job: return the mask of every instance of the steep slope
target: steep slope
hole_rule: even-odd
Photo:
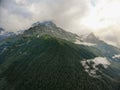
[[[46,35],[45,35],[39,38],[33,37],[35,38],[31,37],[24,38],[18,41],[12,46],[10,47],[1,54],[0,57],[4,62],[1,63],[0,67],[1,71],[0,78],[0,89],[3,90],[54,90],[117,90],[115,83],[112,83],[109,79],[102,77],[105,79],[98,78],[94,78],[88,75],[89,74],[84,71],[84,68],[80,62],[81,60],[86,59],[91,59],[100,56],[100,52],[95,54],[95,53],[90,50],[94,47],[89,47],[81,45],[76,45],[70,42],[60,39],[56,38]],[[102,76],[102,74],[98,73],[98,74]]]
[[[10,33],[12,34],[7,34],[7,37],[6,34],[2,35],[0,35],[0,53],[2,53],[6,48],[10,46],[15,42],[17,42],[15,41],[21,39],[21,35],[17,35],[14,33]]]
[[[60,28],[56,26],[53,22],[49,21],[44,21],[46,22],[39,22],[35,23],[32,27],[20,34],[8,37],[0,42],[0,90],[119,90],[120,80],[120,74],[119,55],[120,51],[119,48],[114,47],[100,40],[93,34],[88,35],[88,37],[83,39],[77,35],[69,32],[67,32]]]
[[[52,21],[46,21],[42,22],[38,22],[32,25],[34,26],[30,28],[24,32],[24,35],[27,36],[32,36],[30,35],[39,37],[46,34],[59,38],[60,38],[74,42],[77,37],[79,37],[79,36],[70,32],[65,31],[59,27],[55,25]]]

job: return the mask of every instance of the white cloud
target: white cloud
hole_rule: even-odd
[[[120,7],[120,1],[116,0],[112,1],[114,0],[109,1],[107,0],[102,1],[104,0],[98,0],[98,1],[95,7],[90,6],[89,11],[86,16],[85,16],[81,22],[81,23],[89,28],[94,29],[92,30],[96,30],[104,28],[111,26],[117,25],[118,21],[120,24],[120,18],[119,20],[120,15],[120,11],[119,13]]]
[[[112,64],[108,61],[110,60],[106,60],[108,59],[104,57],[97,57],[93,59],[90,59],[82,61],[81,62],[84,67],[86,65],[85,62],[86,62],[90,63],[91,61],[94,62],[94,65],[97,66],[101,64],[105,67],[103,68],[106,68],[110,65]]]
[[[57,25],[67,30],[75,33],[84,34],[89,32],[93,32],[102,39],[106,41],[115,45],[119,46],[120,40],[119,34],[120,32],[120,11],[119,13],[120,7],[120,0],[1,0],[0,3],[0,27],[2,27],[10,31],[14,31],[28,28],[33,23],[39,21],[49,20],[53,20]]]
[[[108,58],[102,57],[96,57],[96,58],[92,60],[95,64],[96,65],[102,64],[104,67],[105,68],[107,68],[111,63],[106,59]]]
[[[118,58],[116,59],[120,59],[120,55],[115,55],[111,58],[115,59]]]
[[[89,7],[89,11],[86,14],[81,20],[80,22],[85,29],[91,29],[91,31],[92,31],[98,36],[102,39],[104,40],[110,44],[117,46],[119,46],[120,44],[120,36],[119,38],[120,30],[120,11],[119,13],[120,7],[120,1],[118,0],[95,0],[98,2],[94,3],[97,5],[93,6],[92,5]]]
[[[85,42],[81,42],[80,40],[76,39],[77,40],[73,43],[86,46],[95,46],[97,44]]]
[[[19,29],[27,27],[31,25],[31,23],[33,23],[37,21],[52,20],[57,24],[62,27],[66,29],[74,32],[75,28],[73,26],[74,25],[76,25],[76,22],[78,18],[80,19],[84,14],[87,8],[87,3],[85,3],[89,0],[10,0],[12,1],[6,0],[2,0],[2,3],[0,7],[0,11],[3,12],[0,17],[1,21],[0,20],[0,25],[8,30],[12,31],[16,31],[16,28]],[[78,30],[77,27],[76,30]],[[73,27],[74,29],[73,31]],[[12,16],[14,17],[11,17]]]
[[[97,71],[101,72],[99,69],[98,65],[102,64],[105,69],[108,68],[109,64],[110,65],[112,64],[106,59],[108,58],[102,57],[97,57],[93,59],[84,60],[80,61],[80,62],[84,68],[85,69],[85,73],[86,71],[89,75],[90,76],[97,78],[101,77],[99,76],[101,75],[97,75]],[[95,63],[90,63],[93,62]],[[91,69],[91,67],[92,67],[92,68]]]

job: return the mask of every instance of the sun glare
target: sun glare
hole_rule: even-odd
[[[107,3],[107,2],[103,4],[104,3],[99,3],[98,5],[96,4],[97,5],[93,7],[91,4],[91,6],[88,13],[87,14],[80,22],[82,25],[88,28],[95,29],[95,30],[109,27],[109,26],[113,26],[119,24],[120,22],[119,23],[120,19],[120,11],[119,13],[120,7],[120,3],[116,2],[112,1],[114,2]]]

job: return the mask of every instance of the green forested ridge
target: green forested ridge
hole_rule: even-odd
[[[0,60],[2,60],[2,62],[0,65],[0,90],[117,90],[117,86],[108,79],[106,77],[102,79],[94,78],[89,76],[84,70],[80,62],[80,60],[85,59],[90,59],[102,55],[100,51],[95,48],[81,45],[76,45],[68,41],[46,35],[44,35],[39,38],[33,37],[24,37],[20,40],[16,41],[13,45],[9,47],[1,54],[0,55]]]

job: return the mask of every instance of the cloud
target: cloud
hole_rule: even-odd
[[[31,26],[32,23],[39,21],[51,20],[61,27],[68,31],[73,32],[79,34],[83,34],[91,32],[93,32],[102,39],[113,44],[119,45],[120,36],[119,38],[120,29],[119,24],[120,26],[120,12],[119,14],[120,6],[120,1],[118,0],[0,0],[0,27],[2,27],[6,29],[8,31],[14,31],[26,29]]]
[[[69,29],[73,31],[72,26],[75,25],[77,19],[82,17],[87,8],[87,4],[85,2],[89,1],[87,0],[10,0],[12,1],[7,0],[3,0],[1,5],[0,6],[0,12],[2,12],[0,17],[1,21],[0,20],[0,25],[8,30],[13,31],[15,31],[19,29],[24,29],[24,28],[29,26],[33,23],[37,21],[52,20],[57,24],[62,27],[68,30]]]
[[[119,47],[120,45],[120,39],[119,35],[120,31],[118,26],[118,28],[114,28],[111,27],[101,30],[101,33],[100,31],[95,34],[99,35],[100,38],[101,36],[101,39],[112,45],[117,46]],[[101,34],[99,34],[99,33],[100,33]]]
[[[98,78],[99,77],[101,76],[99,75],[97,75],[97,71],[99,70],[100,71],[98,66],[101,65],[103,65],[104,68],[108,68],[111,64],[107,58],[105,57],[97,57],[93,59],[84,60],[80,61],[80,62],[84,68],[85,69],[85,73],[86,71],[90,76]],[[91,65],[91,63],[92,63],[92,64]],[[91,67],[92,67],[92,68],[91,69]]]
[[[88,11],[85,16],[81,19],[80,23],[82,24],[82,27],[84,27],[84,30],[88,29],[93,32],[102,39],[110,44],[117,46],[119,46],[120,48],[120,36],[119,38],[120,30],[120,11],[119,13],[120,7],[120,1],[118,0],[95,0],[96,2],[95,1],[95,6],[92,5],[90,6]]]

